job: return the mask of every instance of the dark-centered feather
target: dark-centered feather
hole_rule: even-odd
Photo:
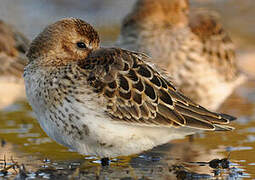
[[[229,130],[233,128],[226,126],[233,117],[219,114],[211,112],[193,102],[175,89],[173,84],[165,77],[155,70],[147,63],[148,57],[143,54],[115,48],[102,49],[102,48],[93,52],[85,60],[79,61],[79,67],[88,74],[88,80],[93,89],[107,100],[107,113],[116,121],[135,124],[137,125],[177,127],[185,126],[205,130]]]

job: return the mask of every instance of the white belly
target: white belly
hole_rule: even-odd
[[[96,111],[92,112],[91,109],[88,109],[80,108],[84,114],[79,121],[73,121],[70,125],[68,118],[62,120],[69,124],[65,129],[64,126],[60,121],[58,126],[49,118],[50,114],[36,114],[41,126],[49,136],[59,143],[85,155],[95,155],[101,157],[112,157],[135,154],[148,150],[158,145],[166,143],[174,139],[179,139],[185,137],[185,135],[191,134],[198,130],[186,128],[155,127],[141,126],[122,123],[117,122],[103,116]],[[70,109],[68,113],[73,113]],[[47,119],[43,118],[47,116]]]

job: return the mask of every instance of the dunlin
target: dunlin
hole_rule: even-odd
[[[0,92],[1,96],[0,101],[0,108],[6,107],[13,102],[16,98],[25,96],[24,80],[23,80],[22,76],[26,62],[26,58],[25,53],[28,49],[29,45],[29,42],[26,37],[19,32],[12,26],[0,20],[0,64],[1,62],[0,71]]]
[[[118,41],[117,46],[127,49],[146,53],[154,58],[154,62],[168,71],[181,91],[195,101],[211,110],[216,110],[225,99],[231,94],[234,89],[244,81],[245,77],[239,72],[235,56],[235,48],[229,36],[215,16],[203,11],[190,11],[188,0],[138,0],[133,9],[124,19],[122,24],[121,33]]]
[[[29,62],[25,68],[24,75],[27,97],[29,102],[32,107],[41,126],[48,135],[59,143],[85,155],[94,155],[104,158],[135,154],[152,148],[158,145],[166,143],[174,139],[182,138],[187,135],[206,130],[210,131],[223,130],[232,130],[232,127],[228,126],[230,120],[236,119],[228,115],[211,112],[195,103],[178,91],[166,75],[149,62],[150,58],[143,54],[117,48],[100,48],[99,43],[99,36],[92,26],[82,20],[68,17],[46,27],[32,42],[27,54]]]

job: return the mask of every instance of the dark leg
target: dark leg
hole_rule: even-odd
[[[104,166],[109,166],[109,162],[110,162],[109,158],[105,157],[107,158],[102,158],[101,161],[101,165]]]

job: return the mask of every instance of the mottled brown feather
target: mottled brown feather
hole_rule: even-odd
[[[15,28],[8,24],[0,20],[0,64],[1,62],[0,71],[0,75],[3,76],[7,76],[11,77],[11,76],[22,79],[21,78],[24,70],[24,66],[26,65],[27,61],[25,54],[28,49],[29,44],[29,40],[22,34],[15,29]]]
[[[172,25],[176,25],[176,26],[185,24],[187,22],[186,13],[188,12],[189,6],[188,0],[160,0],[160,4],[158,1],[152,0],[138,0],[135,4],[132,10],[132,12],[127,15],[123,21],[122,27],[124,28],[128,26],[131,26],[135,28],[143,28],[144,23],[148,23],[152,25],[163,27],[171,26]]]
[[[146,63],[148,57],[142,54],[115,48],[110,48],[104,49],[102,48],[91,53],[85,60],[81,60],[78,64],[82,71],[88,71],[92,78],[88,78],[89,83],[94,89],[98,90],[99,87],[95,84],[100,84],[100,94],[108,101],[107,112],[115,121],[131,123],[136,125],[159,126],[172,126],[176,127],[185,126],[207,130],[214,130],[215,128],[224,129],[224,125],[229,123],[229,119],[233,117],[222,116],[219,114],[211,112],[193,102],[175,89],[173,84]],[[93,68],[87,68],[92,66],[93,64]]]
[[[203,53],[212,64],[217,67],[216,69],[221,73],[226,75],[226,80],[231,80],[239,74],[238,69],[235,58],[235,48],[233,43],[227,32],[223,28],[222,24],[220,22],[219,18],[212,14],[207,11],[198,11],[193,13],[189,17],[189,26],[191,31],[198,36],[203,44],[204,44]]]

